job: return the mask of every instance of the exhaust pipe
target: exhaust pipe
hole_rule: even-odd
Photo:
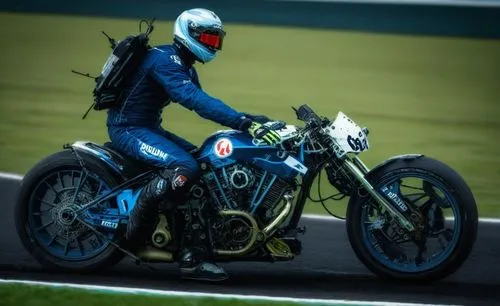
[[[291,210],[292,206],[292,202],[293,196],[290,194],[285,194],[283,197],[285,201],[285,206],[284,208],[276,218],[268,225],[263,229],[263,232],[266,236],[267,237],[273,233],[284,221],[288,216]]]

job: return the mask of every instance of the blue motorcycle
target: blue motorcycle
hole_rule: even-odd
[[[283,138],[278,146],[268,146],[239,131],[229,130],[218,131],[207,138],[200,148],[192,152],[202,171],[201,179],[190,189],[187,200],[183,203],[161,202],[148,239],[136,242],[141,248],[125,247],[123,238],[129,215],[143,186],[161,170],[125,156],[114,148],[112,142],[101,145],[87,141],[77,141],[40,161],[23,178],[15,212],[17,230],[26,250],[44,266],[66,271],[90,271],[108,268],[117,263],[127,254],[140,263],[177,262],[181,240],[194,228],[206,229],[196,237],[209,247],[214,261],[289,261],[300,255],[302,247],[298,235],[305,233],[299,222],[306,202],[321,202],[349,197],[345,224],[350,243],[359,260],[375,274],[382,278],[416,281],[439,280],[455,272],[469,256],[477,235],[478,215],[475,200],[466,182],[446,164],[421,154],[400,155],[388,159],[372,169],[368,169],[358,156],[369,149],[368,131],[340,111],[333,120],[318,115],[306,104],[295,110],[298,119],[304,123],[302,127],[275,122],[271,125]],[[338,191],[336,195],[314,199],[309,195],[315,181],[321,187],[321,174],[326,174],[329,185]]]

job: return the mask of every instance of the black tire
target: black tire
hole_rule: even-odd
[[[457,243],[447,258],[439,265],[431,269],[412,273],[404,272],[392,269],[375,258],[369,251],[363,240],[362,221],[363,198],[358,194],[354,194],[348,202],[346,224],[348,237],[351,245],[358,259],[372,272],[379,277],[386,280],[399,280],[415,282],[425,282],[441,280],[458,270],[468,257],[476,240],[478,224],[478,214],[475,200],[471,191],[460,175],[444,163],[428,157],[421,156],[417,158],[402,158],[396,159],[372,170],[367,177],[371,184],[375,186],[390,174],[412,171],[422,171],[439,179],[448,189],[459,205],[459,209],[462,225]]]
[[[44,250],[33,236],[28,224],[28,214],[27,210],[33,189],[44,176],[50,172],[68,169],[82,169],[78,161],[72,153],[68,150],[64,150],[51,155],[45,158],[35,165],[24,177],[21,183],[15,208],[15,221],[17,232],[22,243],[26,250],[44,267],[55,270],[63,270],[66,272],[91,272],[100,269],[107,269],[119,262],[123,257],[123,253],[110,244],[95,256],[85,260],[79,261],[67,261],[56,257]],[[85,163],[89,171],[94,173],[109,185],[110,189],[118,184],[118,179],[111,174],[107,169],[90,158],[86,158]],[[115,242],[120,243],[122,235],[117,235]]]

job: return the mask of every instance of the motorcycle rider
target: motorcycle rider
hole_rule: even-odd
[[[280,142],[279,134],[263,125],[271,119],[264,116],[257,116],[237,111],[220,100],[209,95],[202,90],[196,70],[193,66],[195,62],[207,63],[213,60],[221,49],[226,32],[220,19],[215,13],[206,9],[197,8],[183,11],[176,19],[173,31],[174,37],[172,43],[151,48],[137,73],[131,80],[125,91],[126,97],[121,105],[108,111],[107,123],[109,136],[114,146],[132,157],[163,169],[161,175],[153,179],[143,188],[131,213],[126,235],[128,242],[141,242],[146,240],[151,225],[147,225],[156,217],[159,200],[167,197],[180,203],[200,174],[198,164],[189,152],[196,148],[193,144],[161,128],[163,108],[173,102],[195,112],[200,116],[230,128],[247,132],[254,137],[262,140],[271,145]],[[198,245],[195,247],[183,246],[179,261],[182,278],[210,280],[222,280],[227,278],[227,273],[220,267],[208,259],[206,247]]]

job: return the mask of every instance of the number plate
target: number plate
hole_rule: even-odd
[[[333,123],[327,128],[327,132],[335,141],[334,149],[339,158],[350,152],[359,153],[369,149],[369,143],[367,137],[362,128],[342,112],[339,112]]]

